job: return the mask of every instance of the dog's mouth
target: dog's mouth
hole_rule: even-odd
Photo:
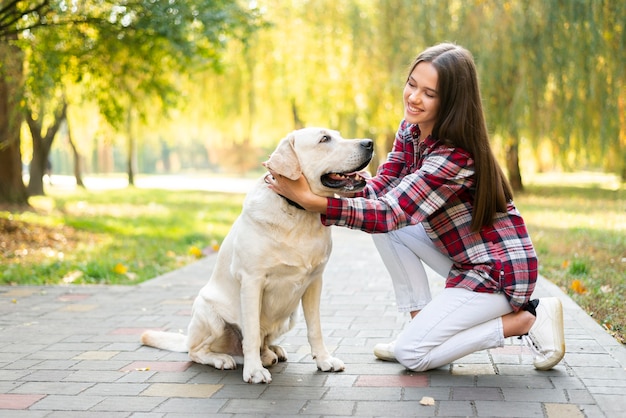
[[[321,178],[321,183],[326,187],[333,189],[341,189],[348,192],[361,190],[366,186],[366,180],[358,172],[366,167],[369,161],[364,164],[353,171],[349,173],[332,173],[324,174]]]

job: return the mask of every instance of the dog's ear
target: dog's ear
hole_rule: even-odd
[[[266,167],[276,173],[293,180],[298,179],[302,174],[300,164],[294,149],[294,145],[295,137],[293,133],[281,140],[277,147],[265,164]]]

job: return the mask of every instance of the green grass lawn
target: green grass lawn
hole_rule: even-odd
[[[0,284],[28,285],[39,284],[134,284],[183,266],[206,254],[216,250],[241,210],[244,195],[214,193],[198,191],[173,191],[132,188],[102,191],[60,191],[53,188],[48,196],[30,199],[34,210],[22,212],[0,211]],[[526,191],[516,196],[516,202],[526,221],[539,256],[541,274],[558,285],[620,341],[626,340],[626,191],[613,176],[586,173],[574,175],[537,176],[526,179]]]
[[[223,194],[195,191],[178,191],[128,188],[119,190],[93,191],[52,192],[48,196],[30,199],[35,210],[18,213],[1,212],[0,234],[4,230],[0,250],[4,253],[0,267],[0,284],[55,284],[59,283],[92,284],[128,284],[143,281],[190,263],[205,253],[215,251],[241,210],[243,195]]]
[[[540,273],[556,284],[621,342],[626,344],[626,235],[626,190],[611,176],[589,173],[575,175],[539,176],[526,187],[526,191],[516,196],[516,202],[526,221],[539,257]]]

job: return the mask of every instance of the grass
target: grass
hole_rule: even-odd
[[[0,284],[34,285],[67,283],[84,284],[129,284],[143,281],[190,263],[207,253],[215,251],[240,212],[243,195],[223,194],[195,191],[172,191],[130,188],[122,190],[55,192],[46,197],[30,199],[35,210],[16,213],[0,212],[0,221],[4,220],[5,226],[0,249],[5,253],[0,268]]]
[[[557,285],[573,299],[620,342],[626,343],[626,244],[626,190],[613,177],[590,173],[582,175],[559,176],[553,179],[547,176],[536,178],[515,201],[525,219],[539,257],[540,273]]]
[[[26,285],[71,283],[76,284],[134,284],[190,263],[205,254],[216,250],[240,211],[244,195],[214,193],[198,191],[172,191],[130,188],[104,191],[53,191],[49,196],[30,200],[35,210],[23,212],[0,211],[0,284]],[[526,178],[526,191],[516,196],[516,203],[525,219],[539,256],[541,274],[559,286],[619,341],[626,343],[626,251],[626,195],[624,187],[612,176],[588,173],[574,175],[540,176]]]

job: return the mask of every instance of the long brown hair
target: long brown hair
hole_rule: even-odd
[[[431,62],[438,74],[438,82],[437,89],[440,100],[438,116],[433,129],[432,136],[446,144],[464,149],[472,155],[475,163],[475,193],[472,214],[471,230],[478,231],[481,227],[492,225],[496,212],[506,212],[507,203],[513,198],[512,190],[492,151],[484,115],[475,64],[471,53],[464,48],[452,43],[443,43],[428,48],[417,57],[411,67],[410,75],[419,62]]]

